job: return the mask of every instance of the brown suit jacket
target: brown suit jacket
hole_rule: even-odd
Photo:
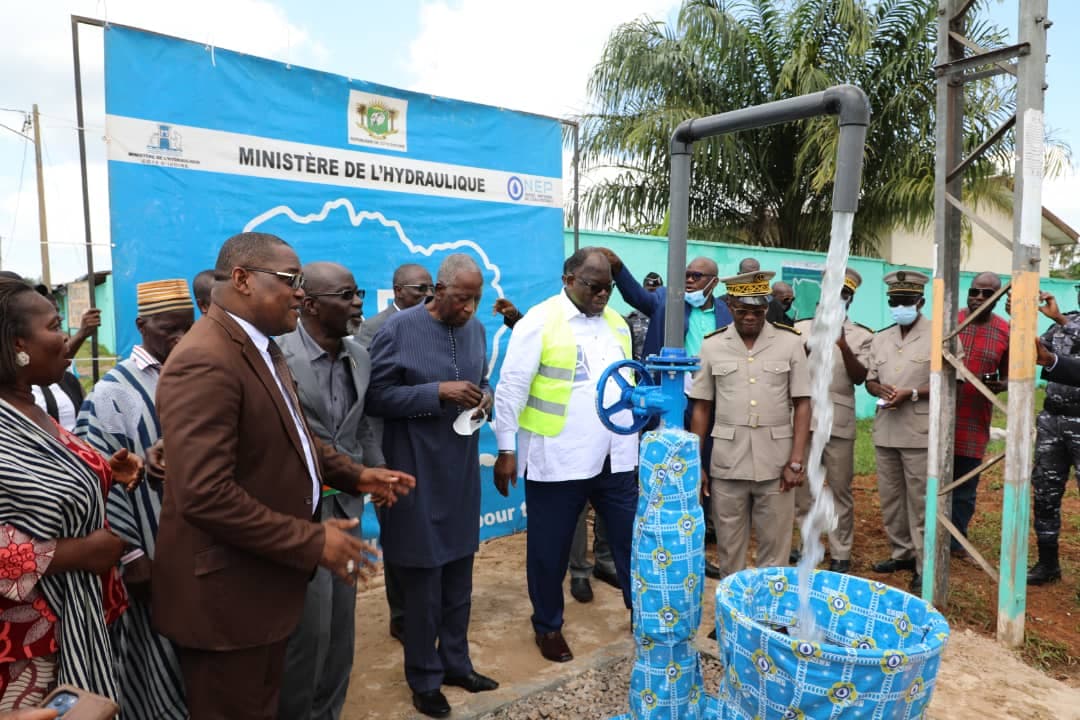
[[[313,520],[312,487],[301,444],[284,399],[258,350],[240,325],[215,304],[170,353],[157,388],[156,405],[167,446],[168,469],[160,518],[152,586],[152,615],[157,631],[184,647],[220,651],[266,645],[287,638],[299,620],[308,581],[322,554],[324,528]],[[357,464],[315,439],[313,449],[325,483],[354,493],[359,479]]]

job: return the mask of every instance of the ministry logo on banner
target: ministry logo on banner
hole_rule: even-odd
[[[369,94],[356,90],[350,90],[347,117],[347,130],[349,144],[362,145],[407,152],[407,119],[408,101],[385,97],[374,97]]]

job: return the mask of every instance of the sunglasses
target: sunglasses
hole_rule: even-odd
[[[303,272],[291,273],[250,266],[241,266],[245,271],[259,272],[276,276],[283,282],[289,286],[294,290],[300,289],[304,281],[304,277]]]
[[[365,297],[365,291],[362,289],[351,288],[335,292],[317,293],[306,292],[307,297],[339,297],[345,301],[351,301],[357,297],[362,301]]]
[[[428,294],[434,291],[434,285],[430,284],[405,284],[398,287],[411,288],[422,294]]]
[[[916,296],[893,296],[888,299],[888,304],[890,307],[909,306],[916,305],[921,298]]]
[[[711,278],[718,277],[714,274],[705,273],[697,271],[686,271],[685,277],[687,281],[692,281],[696,282],[706,277]]]
[[[998,290],[985,288],[982,289],[973,287],[969,288],[968,297],[973,298],[980,297],[985,298],[989,298],[995,294]]]
[[[575,280],[582,284],[584,286],[593,294],[598,294],[604,291],[611,293],[615,285],[613,282],[609,283],[601,283],[591,282],[575,276]]]

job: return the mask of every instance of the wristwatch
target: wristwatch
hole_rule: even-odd
[[[787,465],[791,470],[797,473],[801,473],[803,469],[803,464],[799,462],[791,462]]]
[[[911,401],[916,403],[919,399],[919,393],[917,388],[913,388],[911,391]]]

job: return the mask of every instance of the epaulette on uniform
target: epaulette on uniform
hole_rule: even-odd
[[[718,334],[726,331],[730,325],[726,325],[716,329],[710,332],[705,334],[703,338],[708,338]]]
[[[875,332],[869,327],[861,323],[856,322],[852,321],[854,325],[863,329],[871,333]]]
[[[895,323],[891,324],[891,325],[884,327],[877,331],[877,333],[883,332],[884,331],[893,327],[895,327],[898,325]]]
[[[785,324],[777,322],[771,323],[774,327],[788,331],[797,335],[801,335],[802,331],[790,325]]]

